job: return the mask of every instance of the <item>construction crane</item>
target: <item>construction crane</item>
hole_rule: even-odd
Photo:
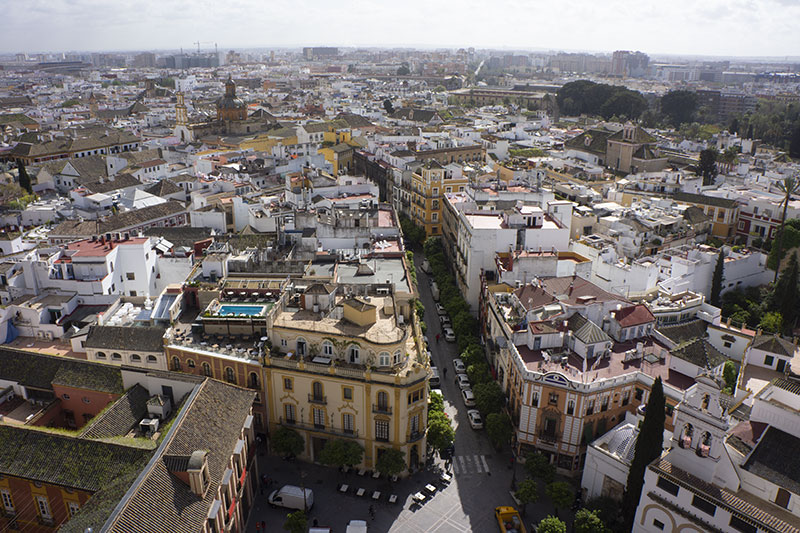
[[[203,42],[197,41],[197,42],[192,43],[197,45],[197,53],[200,54],[200,45],[203,44],[214,44],[215,48],[215,52],[217,52],[217,43],[209,42]]]

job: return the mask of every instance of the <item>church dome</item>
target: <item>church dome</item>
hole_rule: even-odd
[[[226,95],[217,100],[217,107],[221,109],[240,109],[245,107],[244,102],[240,99],[236,97],[231,97]]]

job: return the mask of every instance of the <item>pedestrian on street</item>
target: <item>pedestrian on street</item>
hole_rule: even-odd
[[[438,332],[436,335],[436,340],[437,344],[439,343],[440,339],[440,335]]]
[[[446,380],[447,374],[447,369],[445,366],[443,369],[443,376]]]
[[[256,522],[256,531],[259,532],[261,531],[261,524],[260,522]]]
[[[264,532],[266,532],[266,523],[265,521],[261,521],[261,527]]]
[[[370,505],[369,508],[369,514],[372,520],[374,520],[375,516],[375,510],[373,505]]]

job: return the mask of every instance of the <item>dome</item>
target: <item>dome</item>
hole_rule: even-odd
[[[244,102],[240,99],[236,97],[225,96],[220,98],[217,102],[217,107],[220,109],[240,109],[245,107]]]
[[[638,435],[638,429],[631,424],[628,424],[616,430],[609,440],[607,445],[609,452],[615,455],[628,463],[632,462],[635,450],[635,446]]]

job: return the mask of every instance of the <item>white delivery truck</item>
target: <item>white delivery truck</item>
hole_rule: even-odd
[[[273,507],[280,507],[303,510],[305,504],[305,511],[311,510],[314,500],[313,490],[306,488],[304,489],[300,487],[291,485],[284,485],[284,486],[272,492],[268,497],[268,503]]]
[[[351,520],[347,526],[346,533],[367,533],[367,522],[364,520]]]

